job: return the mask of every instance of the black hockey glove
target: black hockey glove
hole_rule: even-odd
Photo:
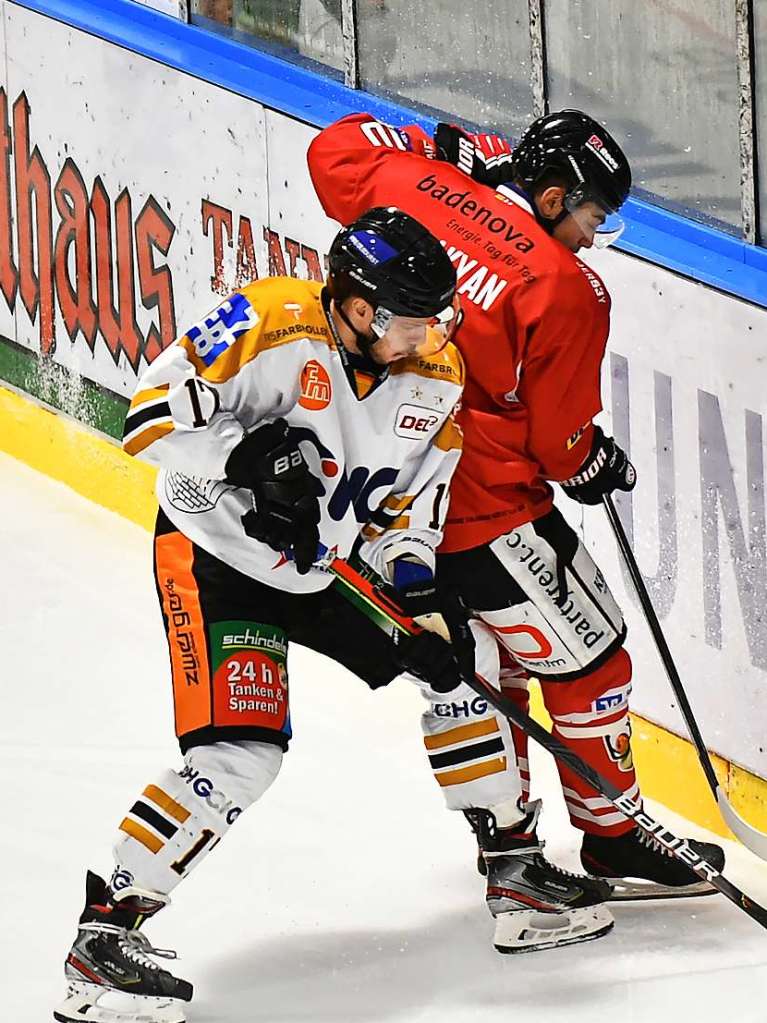
[[[416,635],[412,636],[397,631],[394,635],[395,651],[395,660],[401,670],[410,672],[425,682],[437,693],[448,693],[462,682],[453,646],[436,633],[425,630]]]
[[[636,482],[636,471],[625,452],[620,448],[612,437],[607,437],[599,427],[595,426],[591,451],[575,475],[560,484],[567,495],[580,503],[588,505],[598,505],[605,494],[610,494],[615,490],[632,491]]]
[[[470,134],[454,124],[439,123],[433,136],[438,158],[453,164],[476,181],[494,187],[509,181],[514,177],[511,167],[512,152],[509,142],[501,136],[485,134]]]
[[[276,551],[292,551],[297,571],[306,575],[318,555],[320,512],[318,498],[322,492],[320,483],[310,472],[297,441],[291,438],[290,428],[283,418],[272,423],[262,426],[246,436],[231,453],[225,467],[227,482],[252,490],[254,507],[242,517],[243,528],[248,535],[266,544]]]
[[[440,693],[446,693],[456,688],[467,677],[473,677],[475,670],[475,642],[468,623],[468,613],[455,591],[438,589],[433,597],[419,595],[414,606],[413,599],[402,601],[400,594],[396,594],[397,603],[411,616],[438,613],[442,615],[451,638],[450,644],[435,632],[424,631],[415,636],[395,633],[396,658],[400,666],[428,683],[433,690]]]

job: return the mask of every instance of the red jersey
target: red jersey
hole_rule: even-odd
[[[418,126],[399,131],[365,114],[353,114],[326,128],[313,140],[308,153],[309,171],[326,214],[346,225],[371,207],[395,205],[417,219],[442,241],[456,268],[464,321],[454,339],[466,362],[466,385],[458,420],[464,431],[464,450],[451,486],[451,499],[441,552],[451,552],[478,546],[549,512],[554,494],[547,480],[565,480],[576,472],[589,453],[593,430],[591,419],[601,410],[600,371],[609,330],[610,298],[599,276],[539,225],[525,196],[511,186],[490,187],[477,183],[452,164],[427,158],[412,148],[431,142]]]

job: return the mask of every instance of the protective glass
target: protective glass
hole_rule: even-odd
[[[597,196],[581,189],[576,189],[565,197],[564,203],[565,207],[584,233],[591,238],[594,247],[600,249],[607,248],[619,238],[625,229],[625,223],[620,215],[609,207]]]
[[[463,317],[459,299],[455,296],[451,305],[446,307],[433,317],[427,318],[408,317],[394,314],[382,307],[378,307],[371,325],[371,329],[379,339],[385,338],[403,357],[414,356],[425,358],[431,356],[442,350],[454,335]]]

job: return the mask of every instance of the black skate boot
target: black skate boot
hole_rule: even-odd
[[[677,858],[656,839],[635,826],[628,833],[615,837],[584,834],[581,852],[581,863],[590,875],[607,879],[614,885],[612,900],[625,900],[687,897],[714,894],[717,890]],[[718,845],[687,839],[686,844],[719,872],[723,869],[725,860],[724,851]]]
[[[500,953],[509,954],[548,949],[595,939],[604,935],[613,927],[614,920],[604,904],[611,896],[611,886],[604,881],[570,873],[550,863],[543,855],[543,843],[537,839],[536,828],[540,802],[529,804],[529,813],[521,823],[511,828],[498,828],[493,814],[484,808],[463,811],[477,836],[487,867],[486,903],[496,922],[494,946]]]
[[[193,986],[162,969],[149,956],[176,959],[176,952],[154,949],[138,928],[145,917],[156,913],[169,900],[162,896],[131,887],[112,893],[102,878],[89,871],[86,880],[86,906],[80,918],[77,936],[64,965],[68,988],[67,997],[53,1013],[54,1019],[63,1023],[80,1023],[93,1020],[102,1023],[184,1023],[185,1017],[180,1002],[191,1000]]]

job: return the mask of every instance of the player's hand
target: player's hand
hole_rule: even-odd
[[[438,634],[424,630],[416,635],[409,635],[398,632],[394,633],[395,659],[401,670],[410,672],[428,684],[430,688],[439,693],[446,693],[456,688],[462,681],[453,646]]]
[[[451,163],[480,183],[495,187],[512,179],[513,175],[511,164],[512,150],[509,141],[501,136],[483,133],[472,134],[455,125],[439,122],[434,134],[434,141],[437,152],[437,158]]]
[[[567,495],[580,503],[588,505],[596,505],[600,503],[603,496],[617,490],[632,491],[636,483],[636,470],[626,454],[619,446],[612,437],[607,437],[599,427],[595,426],[591,451],[577,473],[560,484]]]
[[[311,473],[296,440],[292,438],[290,428],[283,418],[249,433],[231,453],[226,465],[226,478],[230,483],[252,490],[254,507],[242,517],[242,523],[246,533],[277,551],[291,550],[297,571],[303,575],[309,571],[317,555],[320,513],[318,498],[322,492],[321,484]]]
[[[440,615],[450,637],[450,642],[437,633],[425,630],[416,636],[395,635],[401,666],[425,681],[437,692],[444,693],[451,691],[467,677],[473,677],[475,670],[475,641],[468,623],[468,614],[458,594],[452,589],[437,588],[417,596],[415,606],[410,603],[412,610],[408,610],[408,603],[397,596],[398,601],[404,610],[413,617]]]

